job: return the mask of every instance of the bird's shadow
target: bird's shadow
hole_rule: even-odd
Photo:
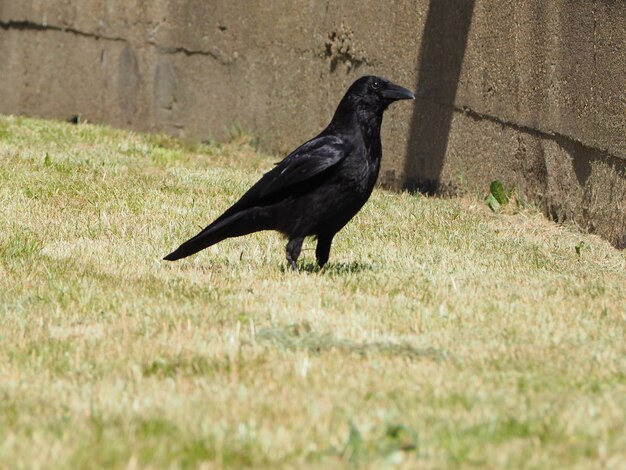
[[[358,273],[369,271],[373,271],[375,268],[372,264],[368,263],[355,262],[347,263],[328,263],[322,268],[315,262],[299,262],[297,272],[314,274],[327,275],[349,274]],[[291,268],[285,265],[280,267],[282,272],[292,272]]]

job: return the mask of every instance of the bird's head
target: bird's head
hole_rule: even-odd
[[[375,121],[380,123],[383,113],[391,103],[398,100],[409,99],[416,99],[412,92],[383,78],[375,76],[363,76],[355,81],[350,87],[341,101],[331,123],[334,126],[349,122],[355,117],[362,121],[372,122]]]
[[[346,95],[352,98],[352,100],[362,106],[364,105],[373,109],[385,109],[394,101],[406,99],[415,99],[414,94],[410,91],[383,78],[375,76],[363,76],[355,81],[349,89]]]

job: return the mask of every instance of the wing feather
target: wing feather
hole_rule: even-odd
[[[289,187],[303,182],[338,164],[347,155],[346,146],[339,139],[326,137],[315,139],[302,146],[276,165],[272,170],[265,174],[257,184],[259,188],[259,197],[263,198],[281,191]]]
[[[306,181],[338,164],[346,157],[350,150],[348,145],[337,136],[327,135],[321,135],[305,143],[275,165],[275,167],[263,175],[260,180],[251,187],[237,202],[221,215],[214,223],[217,223],[223,219],[239,211],[256,206],[261,206],[266,204],[281,192]]]

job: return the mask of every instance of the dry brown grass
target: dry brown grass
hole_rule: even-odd
[[[491,213],[482,200],[469,198],[448,200],[377,191],[358,217],[338,236],[327,270],[314,269],[312,251],[305,251],[300,275],[285,270],[282,239],[271,232],[227,241],[183,262],[168,264],[159,258],[226,208],[273,160],[254,151],[245,135],[226,145],[195,145],[99,127],[0,117],[0,461],[1,467],[206,467],[329,468],[398,466],[404,468],[623,468],[626,464],[626,270],[626,256],[598,238],[552,224],[532,209],[508,215]]]

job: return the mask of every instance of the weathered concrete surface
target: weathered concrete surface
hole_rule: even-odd
[[[510,0],[397,0],[392,2],[345,0],[335,1],[279,0],[271,2],[184,0],[127,1],[83,0],[0,0],[0,112],[62,118],[80,115],[91,121],[198,138],[225,137],[236,121],[259,134],[264,147],[284,153],[325,126],[346,86],[361,74],[377,73],[417,90],[417,102],[395,104],[385,119],[382,182],[389,186],[448,192],[485,190],[492,178],[518,187],[556,220],[571,220],[608,238],[614,245],[626,247],[626,2],[567,0],[518,2]]]

